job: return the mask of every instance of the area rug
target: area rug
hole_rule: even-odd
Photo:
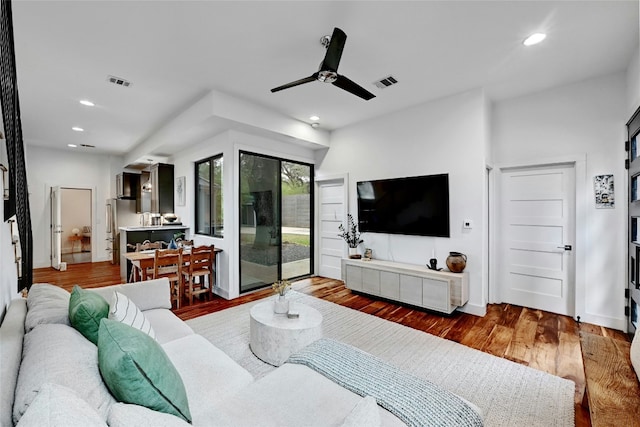
[[[471,401],[483,410],[486,426],[525,426],[529,427],[574,426],[574,382],[499,358],[435,336],[333,303],[293,291],[288,294],[294,308],[296,303],[302,303],[315,308],[323,314],[323,336],[345,342],[377,356],[408,372],[433,382]],[[187,321],[194,331],[206,338],[245,368],[257,379],[276,369],[254,356],[249,347],[249,309],[260,301],[256,301]]]

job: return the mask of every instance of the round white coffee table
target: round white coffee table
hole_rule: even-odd
[[[274,314],[274,300],[270,298],[253,306],[250,311],[250,347],[253,353],[261,360],[275,366],[280,366],[294,353],[309,344],[322,337],[322,314],[316,309],[297,302],[290,302],[290,311],[295,311],[299,313],[299,318],[288,318],[286,314]]]

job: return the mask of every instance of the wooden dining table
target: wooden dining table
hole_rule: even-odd
[[[154,267],[155,251],[157,250],[146,250],[138,252],[128,252],[123,256],[130,262],[137,273],[133,275],[134,277],[134,281],[142,280],[143,281],[150,279],[148,276],[147,271]],[[189,262],[190,256],[190,249],[183,249],[182,255],[183,263]],[[216,266],[217,264],[217,258],[219,253],[223,251],[222,249],[214,248],[214,254],[216,258]],[[217,267],[216,270],[216,276],[217,274]]]

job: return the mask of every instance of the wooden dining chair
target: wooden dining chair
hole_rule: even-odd
[[[151,250],[162,249],[162,241],[151,242],[148,240],[146,240],[141,243],[131,244],[127,244],[127,247],[132,249],[136,252],[147,250]],[[138,272],[138,269],[133,265],[131,271],[129,278],[129,282],[136,282],[140,280],[141,272]],[[152,277],[153,272],[153,268],[147,269],[147,277]]]
[[[155,251],[154,259],[153,278],[156,279],[165,277],[168,278],[171,285],[171,299],[176,302],[176,308],[180,308],[180,304],[183,292],[182,269],[182,248],[177,249],[159,249]]]
[[[146,240],[142,243],[137,243],[136,246],[136,252],[139,252],[145,250],[162,249],[162,244],[165,242],[161,241],[151,242],[148,240]]]
[[[193,247],[194,245],[194,240],[187,240],[179,239],[175,241],[177,243],[179,247]]]
[[[185,293],[189,300],[189,304],[193,304],[193,299],[194,295],[199,295],[213,293],[215,266],[214,245],[210,246],[203,246],[193,247],[190,252],[188,265],[182,270]]]

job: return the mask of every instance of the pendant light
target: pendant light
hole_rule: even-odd
[[[151,177],[151,165],[152,159],[146,159],[150,162],[146,169],[149,173],[147,181],[142,185],[142,191],[148,193],[152,192],[152,184],[150,179]]]

